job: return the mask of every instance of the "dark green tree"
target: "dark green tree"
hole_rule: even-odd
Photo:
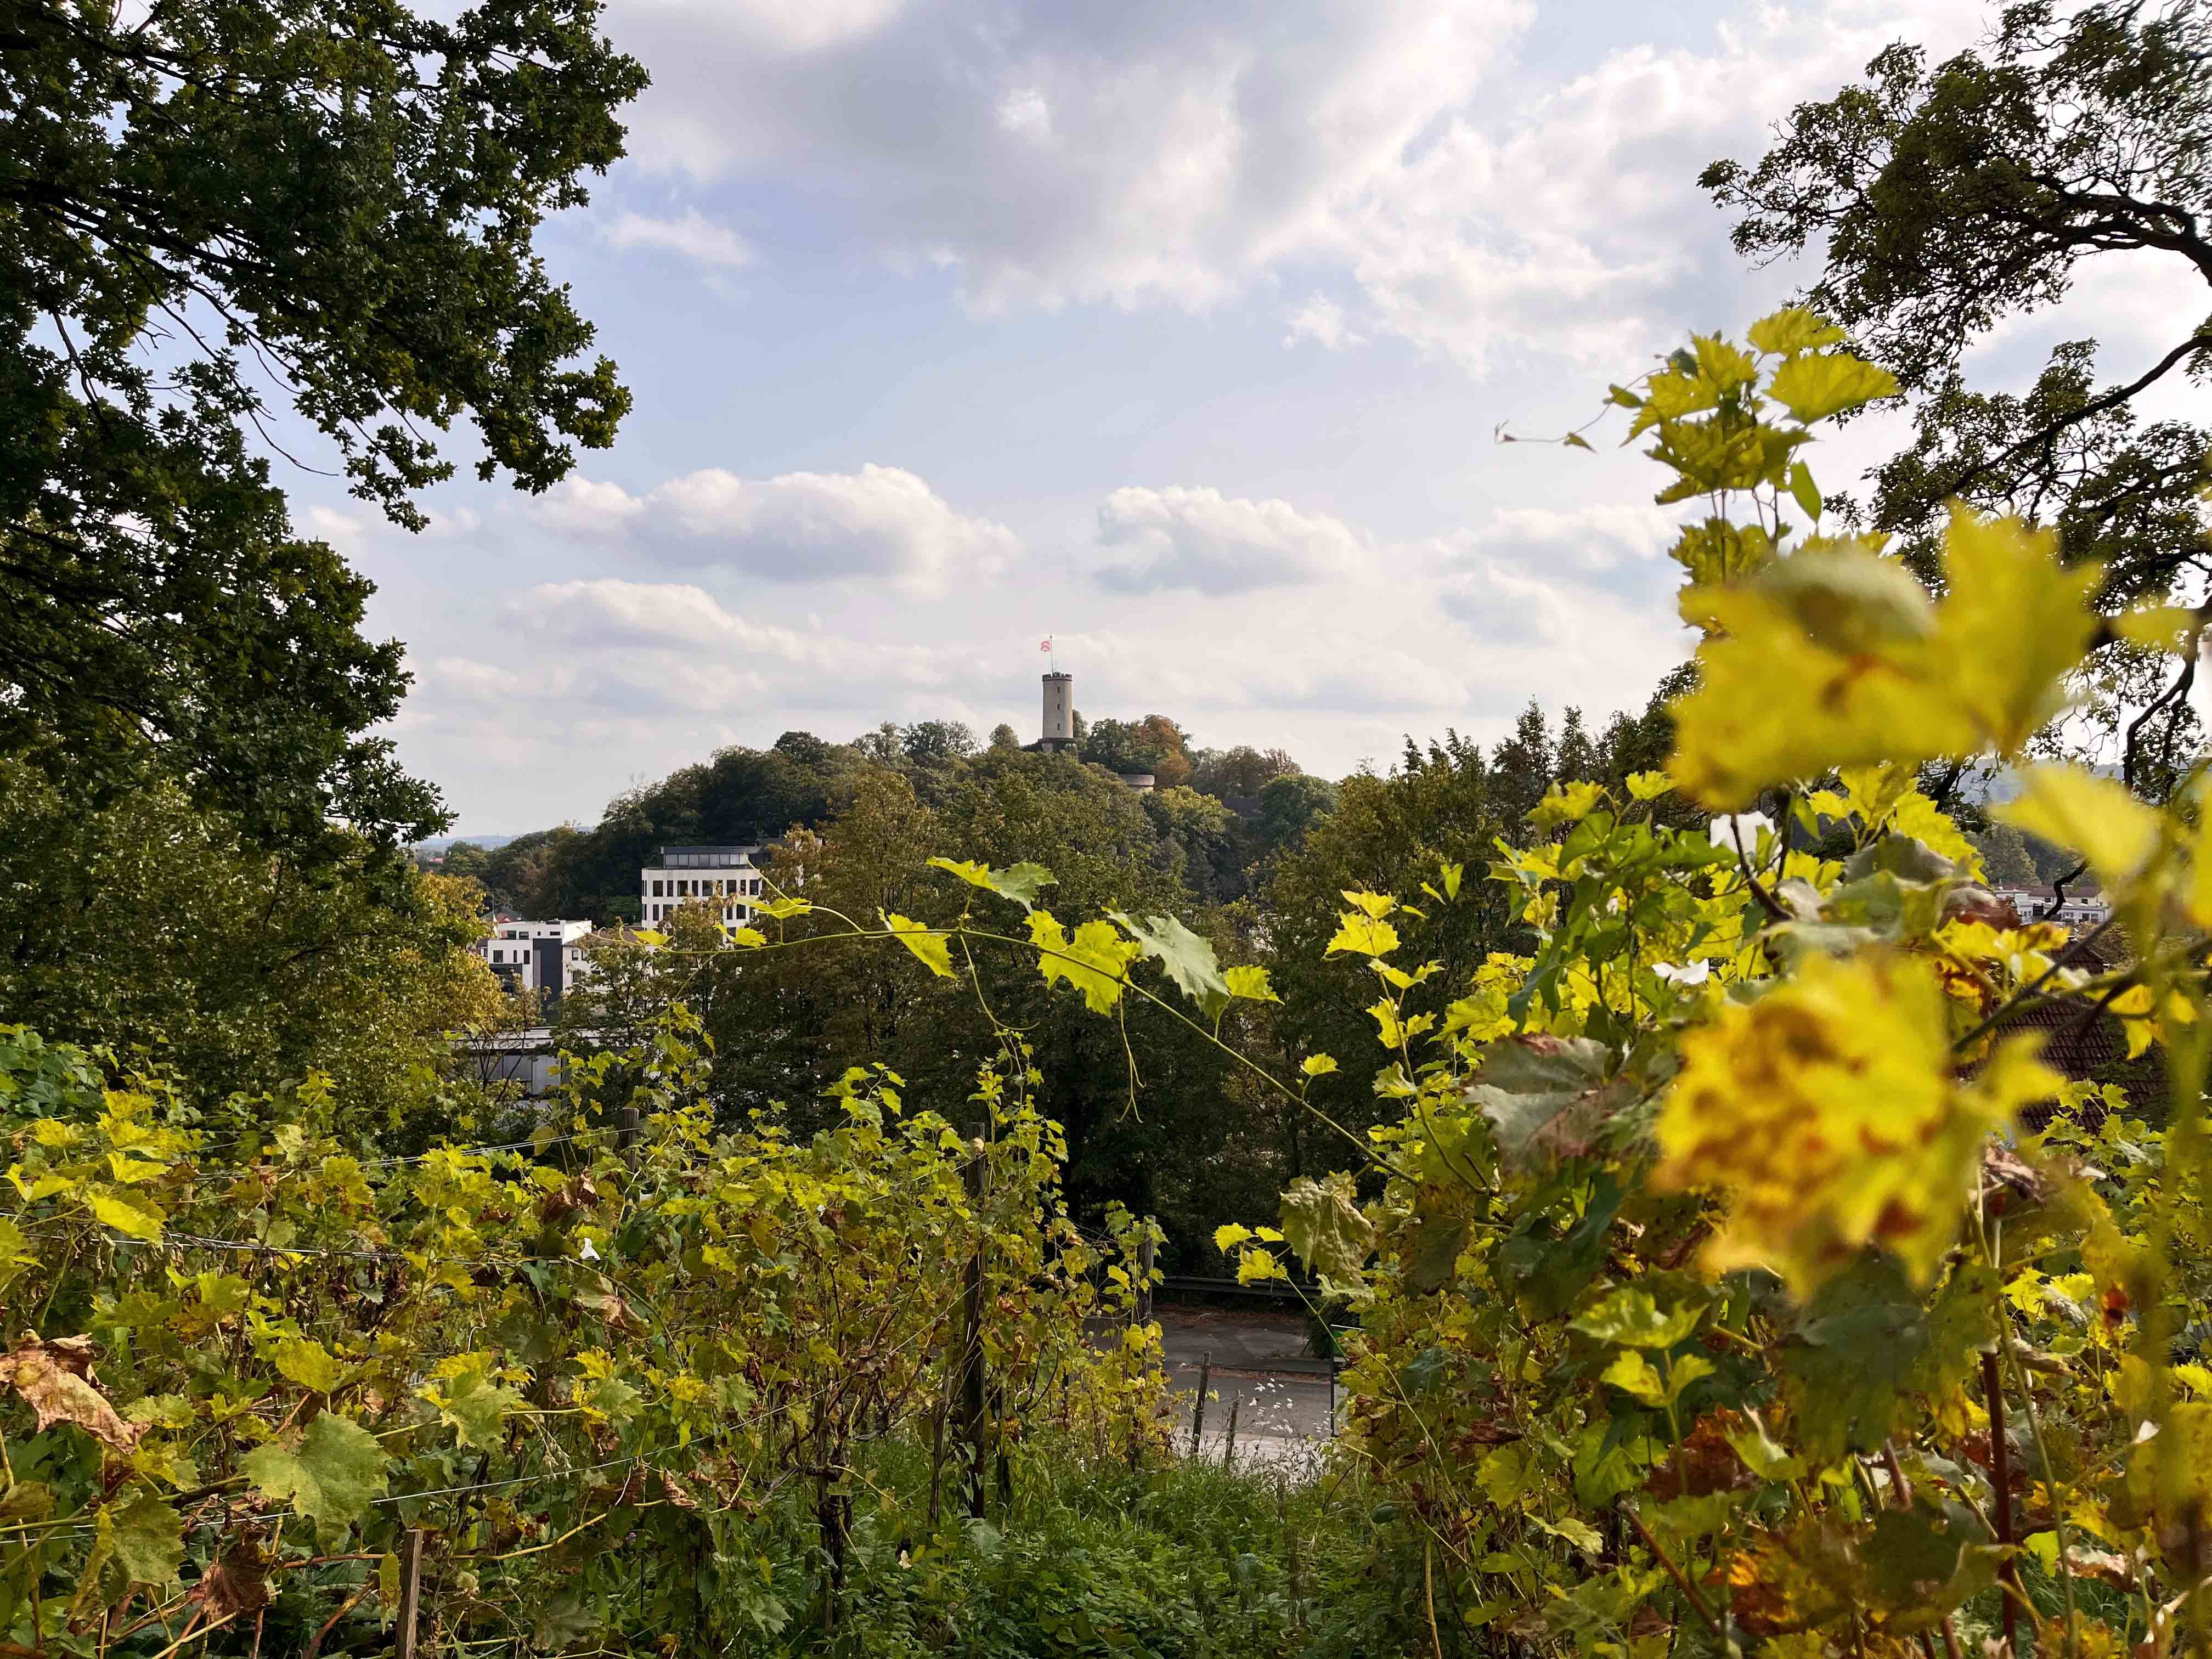
[[[434,793],[400,773],[386,742],[362,735],[395,711],[406,684],[398,643],[372,644],[359,633],[368,586],[325,544],[296,537],[259,447],[278,404],[333,447],[356,492],[405,526],[422,524],[413,493],[451,473],[430,434],[466,414],[475,423],[479,474],[541,490],[569,471],[575,444],[605,447],[629,400],[607,359],[586,360],[593,333],[532,251],[543,217],[585,200],[579,179],[623,153],[616,110],[645,85],[644,71],[598,36],[599,0],[489,0],[439,18],[393,0],[166,0],[143,8],[20,0],[0,20],[0,744],[58,778],[114,792],[155,764],[264,844],[325,843],[333,817],[386,842],[432,832],[443,819]]]
[[[1733,234],[1739,252],[1762,261],[1818,246],[1826,262],[1808,302],[1851,330],[1860,349],[1894,369],[1915,412],[1915,441],[1873,475],[1872,525],[1903,536],[1907,556],[1931,581],[1940,519],[1953,498],[2057,527],[2067,557],[2106,562],[2105,606],[2158,594],[2203,599],[2208,558],[2196,496],[2210,434],[2184,421],[2141,419],[2133,404],[2149,388],[2212,368],[2212,331],[2192,317],[2178,317],[2165,349],[2118,384],[2099,385],[2093,339],[2063,343],[2026,394],[1978,392],[1964,384],[1961,356],[2002,320],[2047,308],[2066,295],[2085,258],[2130,252],[2182,261],[2212,285],[2212,13],[2198,0],[2101,0],[2063,17],[2051,0],[2011,4],[1984,44],[1932,66],[1921,48],[1899,43],[1870,62],[1865,81],[1794,112],[1777,145],[1754,166],[1716,161],[1702,177],[1720,204],[1743,214]],[[2185,670],[2169,683],[2159,658],[2114,641],[2100,665],[2112,691],[2096,705],[2097,725],[2121,737],[2126,778],[2146,793],[2163,794],[2199,741]]]
[[[1523,821],[1528,812],[1542,799],[1558,775],[1558,752],[1547,719],[1540,705],[1532,698],[1517,718],[1513,733],[1496,745],[1490,758],[1489,800],[1509,836],[1520,840],[1529,833]]]
[[[1276,776],[1261,789],[1256,825],[1263,846],[1273,852],[1293,848],[1300,844],[1313,828],[1336,809],[1339,802],[1339,787],[1324,779],[1302,774],[1285,774]]]
[[[465,948],[481,935],[476,884],[402,867],[388,880],[367,879],[371,846],[356,836],[343,857],[305,862],[267,854],[220,817],[195,807],[179,787],[159,781],[93,811],[21,760],[0,757],[0,1024],[26,1024],[53,1040],[112,1047],[123,1066],[148,1066],[169,1076],[195,1108],[213,1112],[234,1091],[256,1096],[316,1068],[331,1075],[349,1133],[368,1139],[436,1109],[451,1056],[445,1034],[485,1019],[501,1000],[489,969]]]

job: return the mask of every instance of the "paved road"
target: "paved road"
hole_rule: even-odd
[[[1212,1357],[1200,1454],[1218,1459],[1227,1452],[1227,1428],[1233,1402],[1237,1417],[1237,1457],[1287,1462],[1311,1456],[1328,1437],[1331,1395],[1328,1362],[1309,1353],[1305,1322],[1297,1315],[1156,1307],[1171,1389],[1178,1396],[1182,1447],[1186,1447],[1202,1363]]]

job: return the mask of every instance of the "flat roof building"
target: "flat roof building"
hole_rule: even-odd
[[[673,845],[659,848],[656,861],[641,868],[641,917],[647,925],[657,924],[686,904],[708,904],[725,926],[745,923],[764,892],[764,882],[753,859],[763,850],[762,843],[735,845]]]

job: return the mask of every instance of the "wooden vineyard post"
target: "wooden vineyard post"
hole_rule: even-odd
[[[399,1601],[396,1626],[396,1659],[416,1659],[421,1567],[423,1533],[420,1528],[410,1528],[403,1534],[399,1553]]]
[[[1196,1395],[1194,1400],[1191,1437],[1191,1452],[1194,1457],[1199,1450],[1201,1437],[1206,1394],[1210,1380],[1211,1350],[1203,1352]]]
[[[623,1152],[626,1163],[634,1170],[636,1163],[635,1147],[639,1133],[640,1115],[635,1106],[624,1106],[618,1109],[617,1117],[617,1149]]]
[[[983,1260],[981,1236],[967,1267],[962,1373],[962,1413],[966,1455],[965,1476],[968,1513],[978,1520],[985,1516],[986,1393],[982,1337]],[[985,1170],[980,1155],[969,1163],[963,1173],[969,1200],[980,1215]]]
[[[1241,1390],[1233,1392],[1227,1424],[1224,1463],[1224,1469],[1233,1467],[1241,1395]]]

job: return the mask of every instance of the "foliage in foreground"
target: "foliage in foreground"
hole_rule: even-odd
[[[1135,1222],[1109,1241],[1083,1238],[1059,1206],[1057,1132],[1035,1112],[1019,1053],[981,1078],[971,1136],[902,1103],[895,1075],[856,1070],[841,1084],[842,1125],[802,1141],[764,1115],[739,1133],[710,1139],[700,1060],[679,1018],[642,1054],[583,1066],[563,1106],[522,1144],[363,1163],[332,1137],[324,1079],[202,1123],[155,1079],[105,1079],[83,1052],[0,1029],[0,1084],[15,1205],[0,1225],[0,1309],[19,1337],[0,1361],[9,1389],[0,1537],[0,1638],[27,1651],[154,1654],[191,1632],[237,1650],[360,1652],[388,1643],[404,1528],[426,1535],[424,1640],[544,1651],[647,1649],[672,1630],[708,1645],[836,1624],[860,1514],[875,1536],[927,1534],[939,1501],[910,1493],[902,1506],[866,1478],[873,1447],[897,1434],[1018,1462],[1024,1437],[1054,1432],[1124,1461],[1158,1442],[1156,1327],[1134,1327],[1094,1349],[1084,1320],[1127,1312]],[[953,1406],[971,1295],[992,1391],[967,1434]],[[949,1454],[934,1480],[949,1516],[965,1485]]]

